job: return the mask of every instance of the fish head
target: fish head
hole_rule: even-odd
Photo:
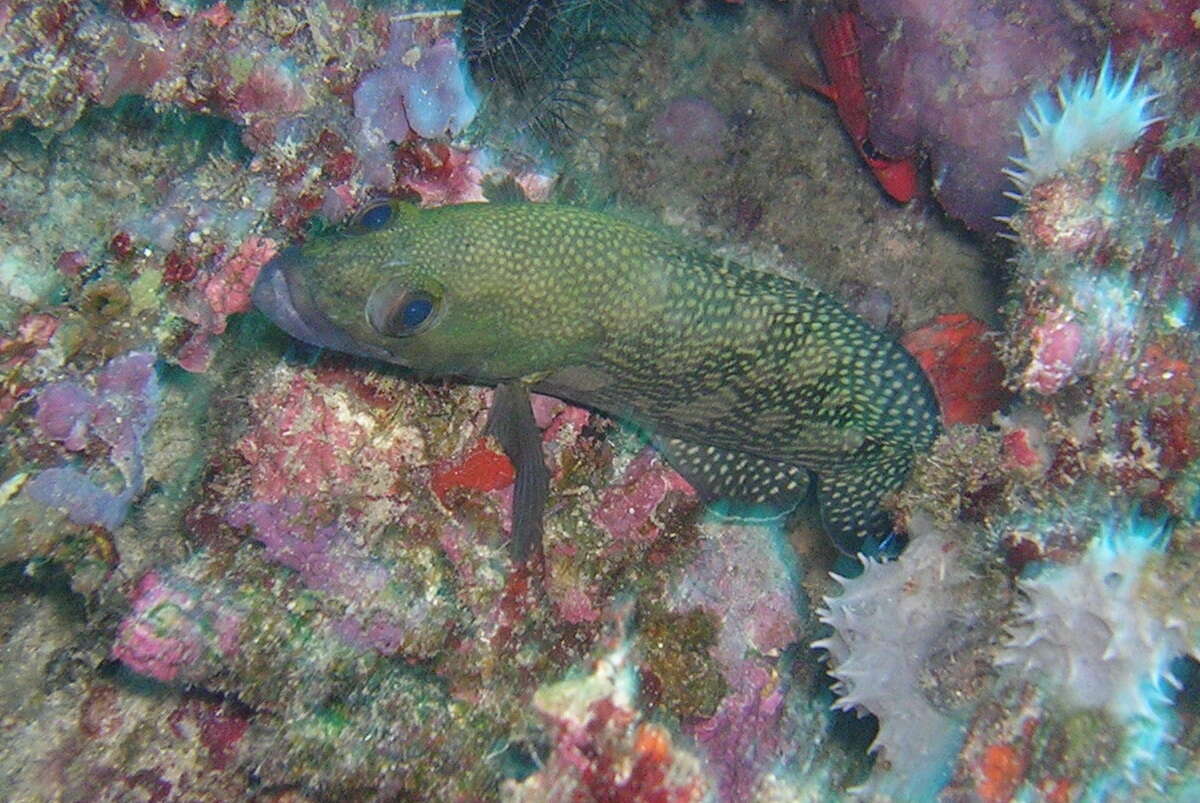
[[[369,203],[343,230],[282,251],[261,272],[254,290],[254,304],[284,330],[310,344],[402,365],[428,376],[452,375],[489,383],[530,376],[560,367],[593,338],[588,325],[562,326],[562,320],[572,317],[546,307],[552,304],[542,282],[553,281],[513,255],[503,227],[476,225],[480,203],[425,211],[394,199]]]

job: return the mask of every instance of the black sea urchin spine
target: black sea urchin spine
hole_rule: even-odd
[[[544,55],[554,14],[561,3],[554,0],[536,0],[529,2],[506,0],[492,0],[488,2],[469,0],[463,6],[461,24],[467,47],[467,57],[473,71],[483,71],[475,78],[494,78],[507,82],[516,92],[523,92],[538,75],[537,58]]]
[[[477,85],[497,91],[509,91],[516,106],[507,112],[509,119],[518,119],[544,137],[558,140],[570,131],[570,116],[591,100],[595,82],[605,75],[618,53],[636,44],[649,28],[648,5],[640,0],[619,3],[612,0],[465,0],[462,11],[461,24],[469,62]]]

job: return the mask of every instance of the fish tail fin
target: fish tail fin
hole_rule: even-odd
[[[910,453],[898,452],[885,455],[867,464],[819,474],[817,492],[822,521],[827,533],[839,550],[849,555],[855,555],[861,550],[864,540],[872,536],[881,539],[890,531],[891,519],[887,512],[880,508],[880,502],[884,495],[900,486],[910,471],[913,458]]]

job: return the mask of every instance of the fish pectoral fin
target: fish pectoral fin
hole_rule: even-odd
[[[847,468],[823,472],[817,478],[817,492],[822,522],[828,535],[841,552],[853,556],[859,552],[865,539],[872,536],[883,538],[891,528],[891,516],[879,506],[883,496],[899,487],[907,476],[912,464],[912,455],[903,452],[882,455],[878,460]]]
[[[485,431],[496,438],[515,470],[512,523],[510,546],[512,559],[515,565],[522,565],[541,548],[550,475],[545,465],[542,449],[542,434],[533,416],[528,387],[520,382],[497,384]]]
[[[810,480],[807,470],[799,466],[699,443],[661,436],[654,438],[654,446],[663,454],[669,464],[688,481],[706,503],[718,500],[724,500],[774,511],[776,515],[789,512],[807,496]]]

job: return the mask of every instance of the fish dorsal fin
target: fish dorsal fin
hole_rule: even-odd
[[[725,500],[783,513],[795,508],[807,495],[810,482],[808,472],[802,467],[708,445],[668,437],[656,436],[653,443],[669,462],[693,487],[705,502]]]

